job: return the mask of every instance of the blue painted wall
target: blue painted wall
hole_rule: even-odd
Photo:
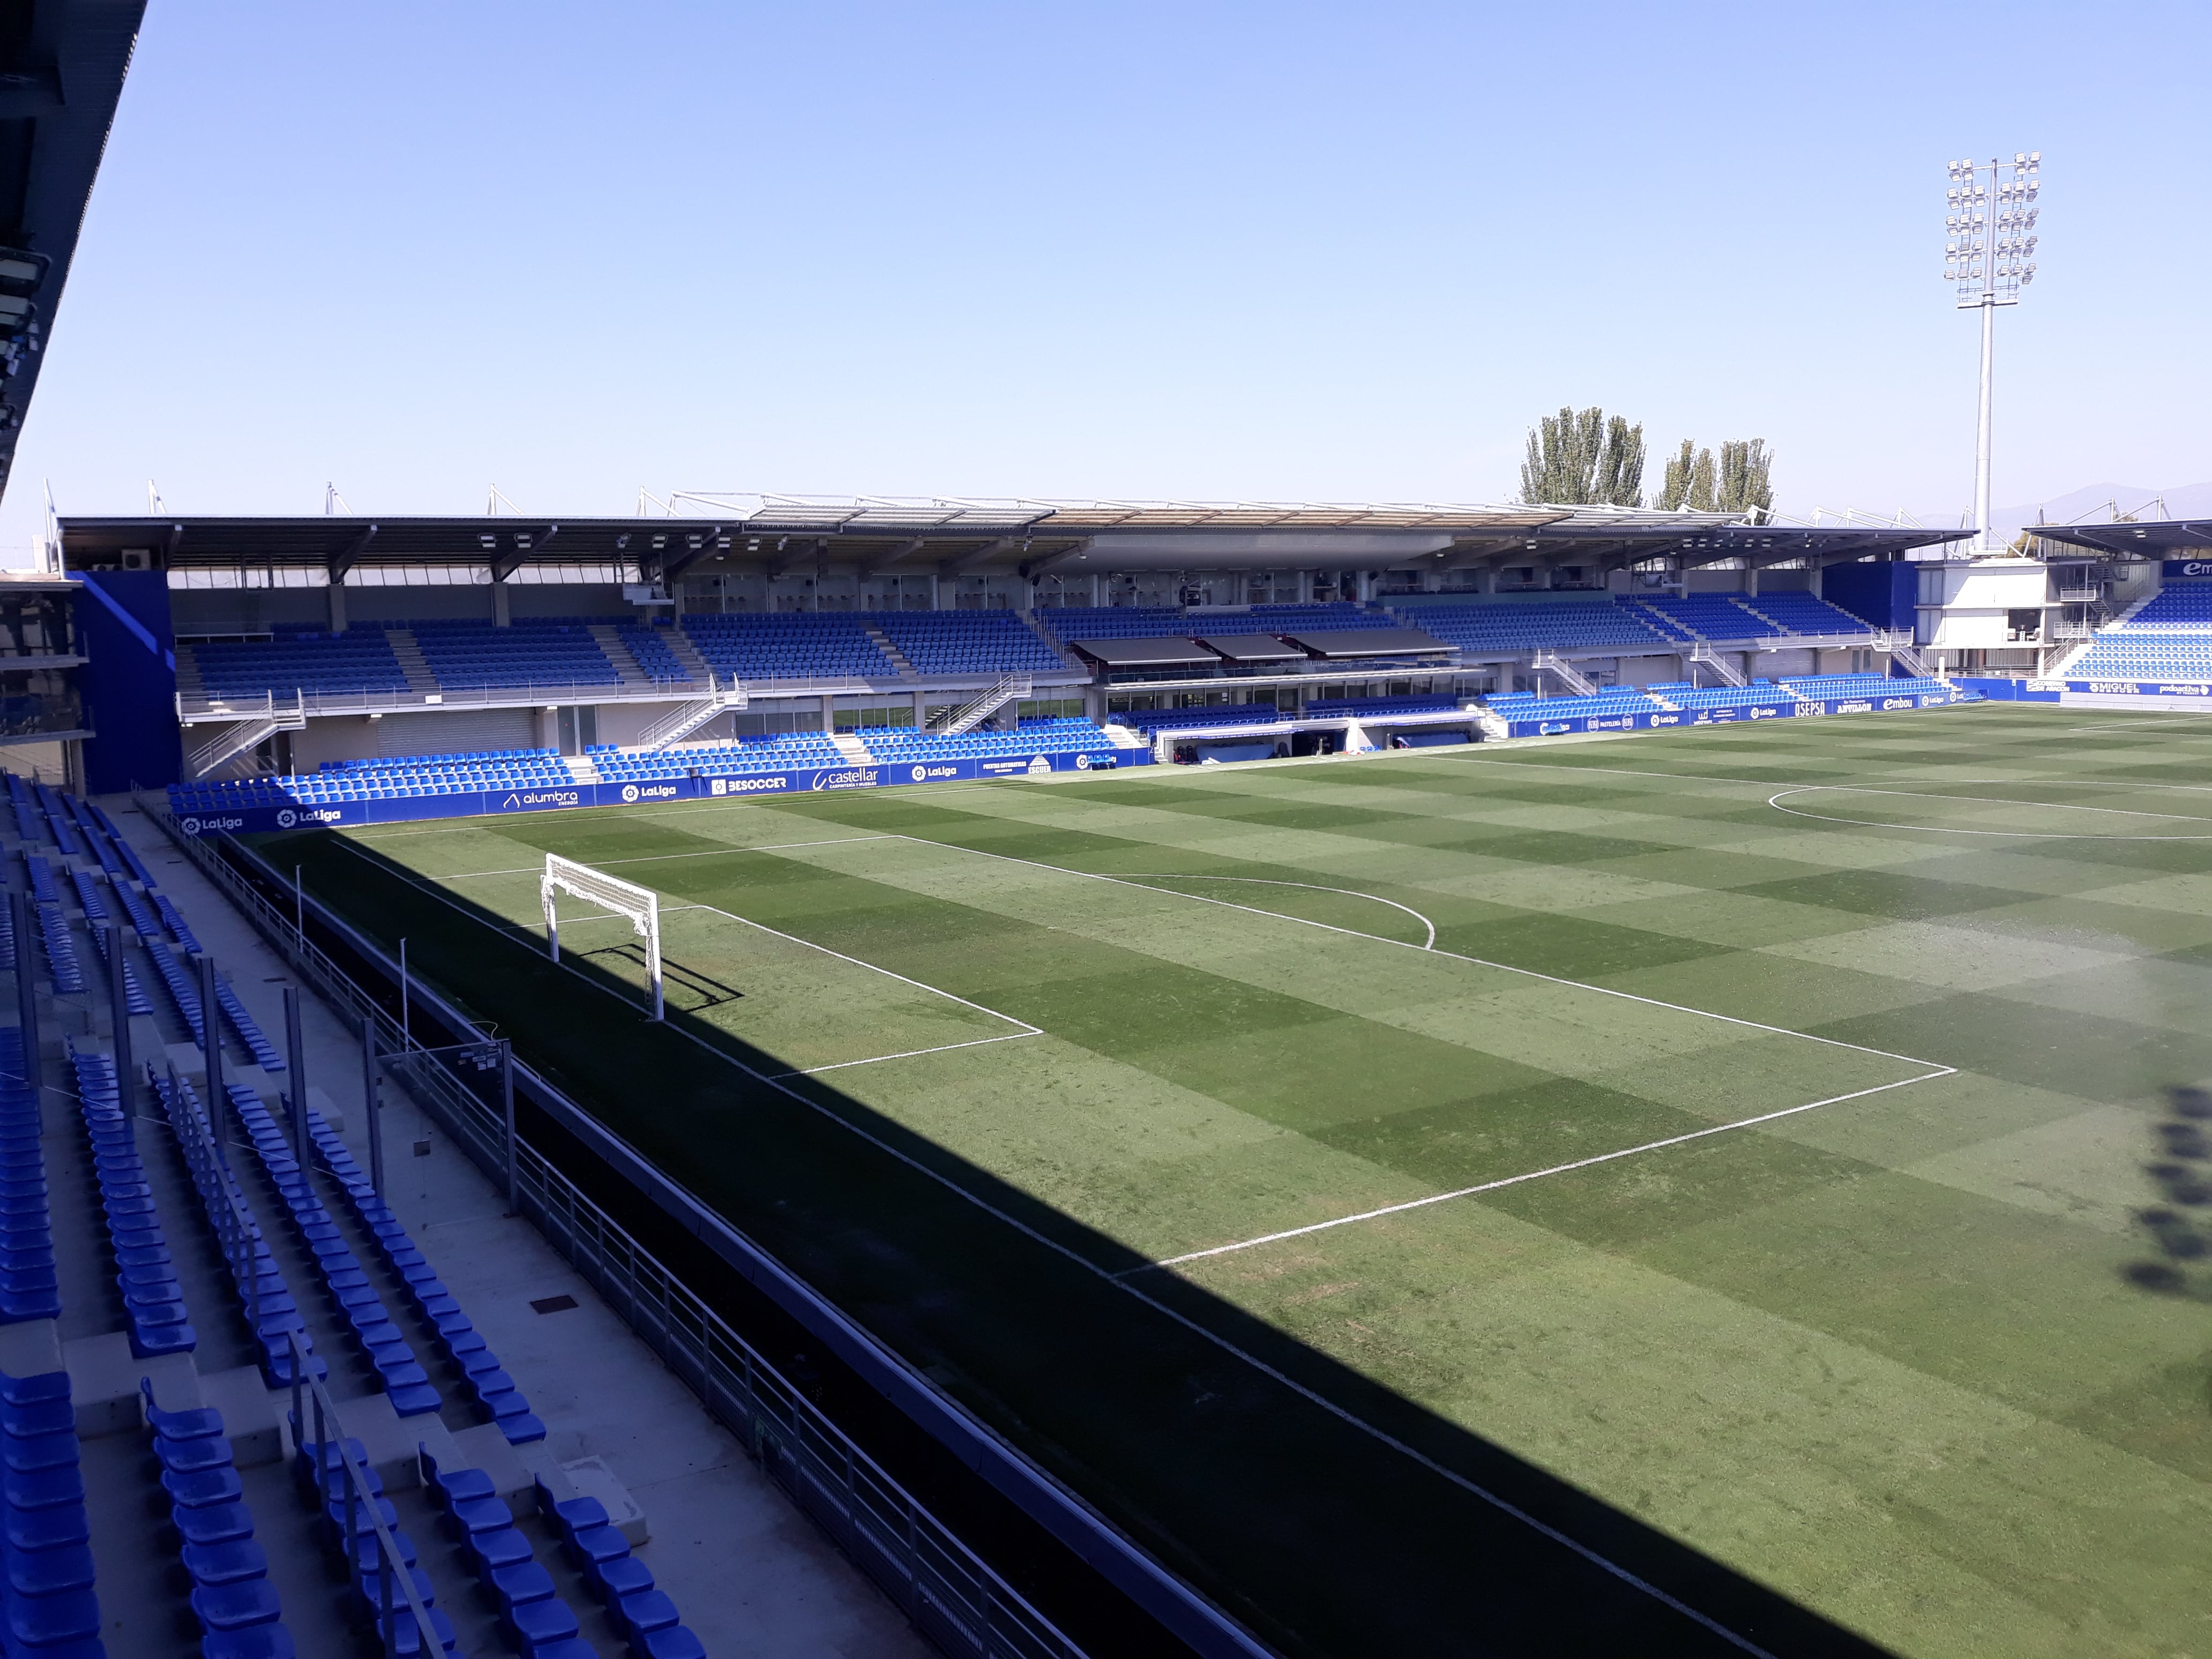
[[[87,724],[96,735],[84,744],[85,784],[91,794],[118,791],[133,786],[160,787],[180,781],[181,739],[175,713],[176,668],[167,574],[159,570],[76,573],[86,586],[74,609],[81,652],[89,659],[81,673]]]
[[[1911,632],[1915,625],[1917,593],[1917,567],[1907,562],[1838,564],[1826,567],[1821,573],[1823,599],[1877,627]]]

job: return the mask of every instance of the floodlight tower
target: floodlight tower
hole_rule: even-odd
[[[2039,152],[2018,152],[2008,164],[1996,157],[1984,165],[1968,157],[1949,163],[1945,278],[1956,285],[1958,308],[1979,308],[1982,320],[1975,507],[1978,550],[1990,550],[1992,383],[1995,308],[2018,303],[2020,290],[2033,280],[2040,156]]]

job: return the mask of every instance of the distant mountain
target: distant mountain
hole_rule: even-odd
[[[2036,522],[2058,523],[2103,521],[2113,515],[2115,503],[2118,513],[2148,519],[2212,518],[2212,482],[2161,490],[2101,482],[2033,506],[1993,508],[1994,528],[2008,538],[2026,525]]]

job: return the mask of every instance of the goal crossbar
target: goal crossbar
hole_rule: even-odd
[[[549,853],[541,882],[541,896],[551,960],[556,963],[561,959],[556,896],[564,891],[629,920],[636,935],[646,941],[652,1016],[657,1022],[664,1017],[663,981],[657,894],[652,890],[614,878],[585,865]]]

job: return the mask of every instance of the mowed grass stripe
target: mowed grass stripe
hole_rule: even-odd
[[[2122,1276],[2146,1247],[2133,1227],[2165,1085],[2212,1075],[2212,1056],[2185,1014],[2212,922],[2212,854],[2136,845],[1960,848],[1915,831],[1798,825],[1742,800],[1753,777],[1930,787],[2016,774],[2007,792],[2142,766],[2149,779],[2203,780],[2207,757],[2066,736],[2045,713],[1983,708],[1884,720],[1808,721],[1475,755],[1091,781],[1076,786],[787,801],[702,817],[699,840],[781,842],[891,832],[1101,872],[1175,868],[1357,886],[1413,906],[1475,954],[1703,1007],[1968,1066],[1966,1074],[1622,1162],[1191,1266],[1194,1316],[1221,1320],[1202,1285],[1251,1314],[1242,1343],[1422,1444],[1419,1413],[1470,1427],[1905,1652],[2111,1654],[2193,1650],[2202,1630],[2191,1586],[2212,1573],[2200,1334]],[[1072,1034],[845,1073],[847,1111],[870,1107],[1036,1201],[1154,1257],[1170,1239],[1251,1237],[1273,1212],[1297,1225],[1475,1183],[1497,1164],[1655,1111],[1686,1121],[1715,1102],[1670,1096],[1661,1073],[1713,1095],[1698,1051],[1626,1050],[1612,1072],[1540,1035],[1547,1015],[1393,983],[1349,995],[1358,966],[1325,957],[1299,979],[1267,935],[1321,931],[1259,918],[1185,960],[1164,900],[1130,892],[1104,924],[1040,887],[1012,909],[950,890],[885,891],[854,845],[797,854],[836,862],[773,896],[789,930],[873,960],[911,934],[933,963],[915,976],[1062,1003]],[[1262,906],[1361,931],[1359,900],[1281,893]],[[1294,1085],[1311,1032],[1327,1095],[1371,1109],[1314,1112]],[[1485,798],[1507,761],[1588,769]],[[1030,1404],[985,1348],[968,1348],[979,1383]],[[790,860],[780,854],[628,868],[694,872]],[[1489,1037],[1488,1024],[1519,1030],[1532,1049]],[[1729,1048],[1749,1089],[1758,1051]]]

